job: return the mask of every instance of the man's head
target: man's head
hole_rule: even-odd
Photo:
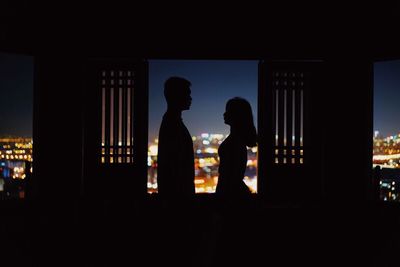
[[[166,99],[169,108],[175,108],[179,110],[188,110],[190,107],[192,98],[191,97],[191,89],[190,91],[191,82],[183,78],[174,76],[167,79],[164,84],[164,95]]]

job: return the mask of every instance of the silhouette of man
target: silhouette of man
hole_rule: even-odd
[[[164,94],[167,104],[167,110],[163,117],[159,132],[158,155],[158,173],[157,178],[159,194],[166,196],[173,197],[191,196],[195,194],[194,177],[194,165],[193,142],[189,132],[182,120],[182,111],[190,109],[191,101],[191,89],[190,91],[191,82],[181,77],[171,77],[165,81],[164,88]]]

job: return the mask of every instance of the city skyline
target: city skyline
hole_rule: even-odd
[[[223,134],[204,133],[199,136],[193,136],[194,163],[195,171],[195,178],[194,180],[196,193],[215,193],[216,187],[218,183],[218,175],[219,161],[218,148],[225,137]],[[157,168],[158,146],[157,142],[150,142],[148,152],[148,166],[147,183],[148,193],[158,193],[157,172]],[[247,165],[243,181],[248,187],[252,193],[257,193],[257,147],[247,148]],[[174,157],[172,150],[171,152],[171,157]]]

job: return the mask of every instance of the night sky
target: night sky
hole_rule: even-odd
[[[227,100],[238,95],[245,98],[252,104],[255,125],[257,121],[257,61],[235,60],[149,60],[149,141],[153,141],[157,136],[162,117],[166,109],[166,104],[163,94],[163,83],[169,76],[183,76],[192,82],[192,105],[190,110],[183,112],[183,119],[192,135],[198,135],[204,132],[229,134],[229,127],[223,123],[223,114]],[[0,136],[17,136],[32,137],[33,91],[33,57],[22,55],[0,53]],[[374,130],[378,130],[384,136],[398,134],[400,130],[400,60],[382,61],[374,64]]]
[[[3,136],[32,137],[33,96],[33,57],[24,55],[20,55],[0,53],[0,137]]]
[[[225,135],[229,133],[229,126],[224,124],[223,115],[226,103],[232,97],[239,96],[247,99],[252,106],[255,126],[257,123],[257,101],[258,61],[218,60],[150,60],[149,63],[149,128],[149,141],[153,141],[158,136],[158,132],[162,117],[167,107],[163,92],[163,85],[166,79],[172,76],[181,76],[191,81],[192,101],[191,109],[182,113],[183,120],[191,134],[196,136],[202,133],[221,133]]]
[[[394,60],[392,61],[382,61],[374,64],[374,131],[378,130],[383,137],[400,133],[400,60]]]

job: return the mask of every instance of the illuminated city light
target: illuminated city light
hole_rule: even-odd
[[[205,191],[206,190],[202,187],[196,187],[195,189],[195,193],[204,193]]]
[[[222,140],[224,137],[224,135],[222,134],[211,134],[211,139],[213,139]]]
[[[214,134],[204,133],[199,136],[192,137],[194,147],[192,148],[195,152],[195,182],[195,193],[214,193],[218,182],[218,172],[219,162],[218,149],[220,144],[224,138],[224,135],[220,134]],[[257,193],[257,178],[256,174],[257,170],[257,147],[254,148],[248,148],[248,160],[247,162],[248,166],[246,173],[247,178],[244,181],[251,191]],[[157,193],[157,189],[152,186],[157,184],[157,168],[156,164],[157,160],[157,155],[154,153],[150,153],[150,147],[155,145],[156,141],[149,143],[148,164],[148,185],[147,183],[148,193]],[[171,150],[171,156],[174,156],[175,152]]]
[[[218,153],[218,149],[217,148],[209,147],[205,149],[206,154],[207,153],[214,154]]]
[[[383,161],[387,160],[390,161],[388,160],[399,159],[400,157],[400,152],[399,154],[395,154],[383,155],[375,155],[373,156],[373,160],[376,161],[382,160]]]
[[[207,133],[202,133],[201,136],[203,138],[208,138],[209,136],[209,134]]]
[[[149,152],[151,156],[157,156],[158,154],[158,145],[152,145],[150,146],[149,147]]]
[[[246,175],[243,181],[245,182],[245,183],[249,188],[252,193],[257,193],[257,179],[251,178],[247,176]]]
[[[373,140],[373,168],[380,166],[382,170],[382,177],[383,181],[379,181],[380,193],[380,199],[384,201],[399,201],[398,195],[399,193],[399,188],[397,188],[397,183],[392,179],[400,179],[400,169],[399,165],[400,159],[400,142],[399,135],[392,135],[387,137],[383,137],[379,135],[379,131],[375,131],[375,134]]]

